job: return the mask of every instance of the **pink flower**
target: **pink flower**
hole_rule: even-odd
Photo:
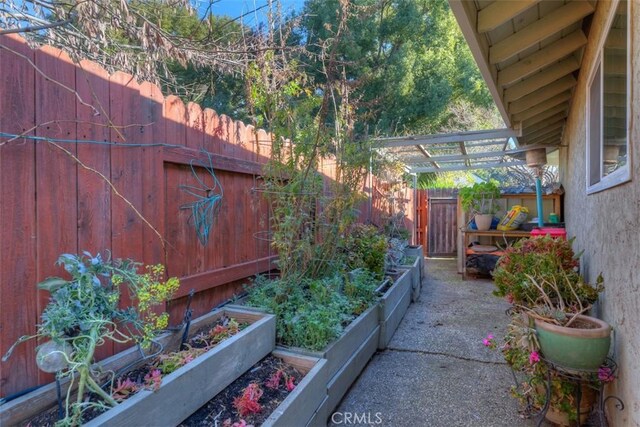
[[[515,299],[513,295],[514,294],[507,294],[505,298],[506,298],[507,302],[511,303],[511,304],[513,303]]]
[[[604,366],[603,366],[599,368],[598,373],[598,379],[603,382],[612,382],[615,378],[611,369],[611,368]]]
[[[486,338],[482,340],[483,345],[492,349],[495,348],[496,344],[494,340],[494,336],[490,333],[491,334],[488,334]]]
[[[537,351],[532,351],[529,356],[529,363],[532,365],[540,361],[540,357]]]

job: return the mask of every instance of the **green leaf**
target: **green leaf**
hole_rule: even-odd
[[[37,285],[39,289],[45,290],[51,293],[55,292],[59,288],[69,283],[68,281],[60,278],[54,277],[50,277],[41,282]]]

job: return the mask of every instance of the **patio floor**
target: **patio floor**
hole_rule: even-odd
[[[388,349],[377,353],[348,393],[334,414],[332,426],[359,425],[354,422],[348,423],[346,418],[356,413],[361,422],[363,413],[369,416],[362,425],[405,426],[505,426],[514,427],[535,425],[530,421],[519,418],[516,400],[509,396],[509,388],[513,383],[512,374],[498,351],[486,350],[481,341],[490,332],[500,337],[508,321],[505,311],[509,305],[492,295],[493,285],[490,280],[474,280],[462,281],[456,270],[456,260],[427,259],[427,272],[420,300],[410,306]]]

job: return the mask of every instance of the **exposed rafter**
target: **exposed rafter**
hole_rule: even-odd
[[[491,64],[496,64],[504,61],[514,56],[550,36],[561,31],[568,26],[577,22],[594,11],[594,6],[588,1],[574,0],[538,20],[503,40],[490,47],[489,52],[489,60]]]
[[[528,133],[526,138],[523,139],[524,142],[528,144],[533,140],[542,136],[544,136],[554,132],[564,127],[565,123],[564,119],[563,119],[545,127],[535,132]]]
[[[546,100],[526,110],[516,114],[512,116],[514,121],[518,122],[522,122],[548,110],[551,108],[570,100],[571,98],[571,91],[565,91]]]
[[[566,115],[557,115],[546,119],[532,125],[526,128],[526,135],[539,131],[558,122],[566,123]]]
[[[569,105],[567,102],[556,106],[541,113],[522,122],[523,128],[527,128],[534,124],[551,117],[565,115],[568,109]]]
[[[503,98],[505,103],[512,102],[525,96],[549,84],[556,82],[563,85],[567,88],[574,86],[577,82],[573,75],[567,75],[579,67],[571,63],[574,61],[568,60],[568,62],[562,62],[527,79],[505,90]]]
[[[499,71],[497,81],[499,86],[506,87],[518,81],[531,75],[539,70],[552,64],[566,57],[587,43],[587,39],[582,30],[577,30],[569,35]],[[574,70],[580,66],[576,58],[568,63],[571,64],[576,63]]]
[[[502,2],[498,1],[494,2],[478,12],[478,22],[477,29],[479,33],[484,33],[494,29],[508,21],[524,11],[536,5],[541,0],[522,0],[518,1]]]
[[[522,112],[536,106],[549,99],[569,90],[574,86],[566,82],[558,80],[524,97],[510,103],[509,106],[509,111],[514,114]]]
[[[541,145],[559,144],[561,140],[562,135],[562,131],[551,134],[550,134],[544,137],[538,138],[534,140],[531,142],[532,144]]]

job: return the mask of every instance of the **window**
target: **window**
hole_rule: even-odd
[[[587,114],[587,193],[594,193],[631,180],[629,161],[630,157],[629,125],[630,103],[629,11],[628,0],[614,1],[614,9],[608,23],[608,32],[600,48],[596,66],[589,81],[588,91]]]

